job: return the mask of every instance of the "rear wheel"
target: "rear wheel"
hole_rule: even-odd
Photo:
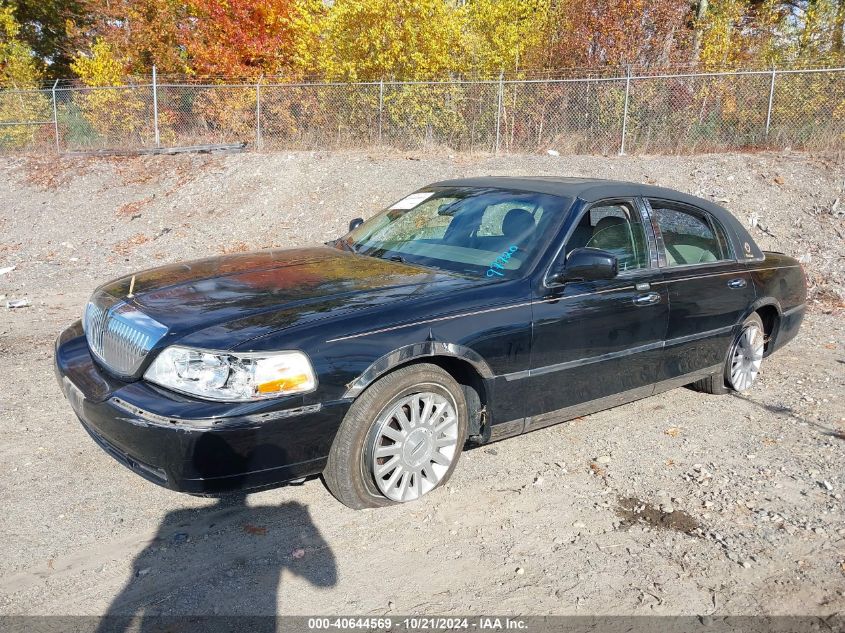
[[[446,482],[452,474],[467,436],[467,408],[463,390],[450,374],[438,366],[427,364],[416,364],[398,369],[372,385],[356,399],[343,421],[331,449],[328,463],[323,474],[326,485],[336,498],[346,505],[355,509],[384,506],[416,500]]]
[[[713,374],[693,383],[693,387],[700,391],[713,394],[725,394],[731,391],[742,392],[749,390],[756,379],[762,362],[765,346],[765,333],[763,323],[758,313],[753,313],[744,321],[740,331],[731,344],[723,371],[719,373]]]

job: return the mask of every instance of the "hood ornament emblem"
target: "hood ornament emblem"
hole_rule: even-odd
[[[131,279],[130,284],[129,291],[126,297],[127,299],[131,299],[134,298],[134,289],[136,276],[134,274]]]

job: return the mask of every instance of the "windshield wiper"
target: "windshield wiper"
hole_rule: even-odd
[[[343,237],[334,240],[330,242],[333,246],[337,247],[338,246],[345,250],[355,253],[357,253],[357,248],[347,239]]]

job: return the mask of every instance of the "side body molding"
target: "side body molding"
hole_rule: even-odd
[[[380,376],[398,366],[412,360],[441,356],[454,357],[470,363],[484,379],[492,379],[494,375],[487,363],[478,353],[467,347],[455,344],[432,340],[422,342],[401,347],[386,354],[375,361],[359,376],[347,385],[343,398],[355,398],[368,386]]]

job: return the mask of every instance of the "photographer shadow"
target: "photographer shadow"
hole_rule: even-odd
[[[98,624],[97,633],[209,631],[277,631],[276,617],[285,607],[277,602],[283,574],[301,578],[316,587],[332,587],[338,582],[334,554],[313,522],[306,506],[294,501],[276,505],[248,506],[246,493],[218,497],[214,505],[204,508],[187,508],[171,511],[164,516],[155,535],[133,561],[131,576]],[[242,472],[249,472],[249,459],[241,458],[218,433],[202,437],[204,454],[213,453],[217,460],[234,460]],[[265,459],[268,450],[279,451],[265,445],[258,451]]]

